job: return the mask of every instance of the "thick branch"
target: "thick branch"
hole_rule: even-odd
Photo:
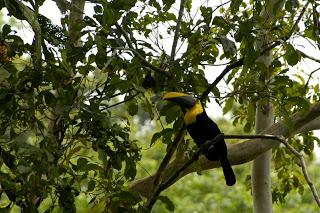
[[[243,164],[252,160],[257,156],[274,147],[278,146],[279,142],[273,140],[265,139],[252,139],[241,143],[229,145],[228,148],[228,157],[232,165],[236,165]],[[275,124],[261,134],[268,134],[280,136],[287,138],[291,135],[298,133],[306,129],[311,130],[309,124],[313,122],[320,117],[320,102],[313,105],[309,111],[309,112],[304,114],[300,113],[296,113],[291,117],[294,128],[291,132],[284,122],[279,122]],[[183,171],[175,181],[190,173],[198,171],[210,169],[220,167],[220,164],[217,162],[208,161],[205,157],[200,156],[199,160],[195,162],[187,169]],[[140,192],[144,196],[149,197],[151,192],[154,179],[154,175],[138,180],[137,180],[131,184],[130,188],[134,191]],[[182,166],[186,162],[179,159],[175,159],[168,165],[164,171],[163,176],[163,181],[166,181],[172,174],[175,171]]]
[[[315,117],[315,119],[314,119],[301,127],[298,130],[298,132],[306,132],[314,130],[320,129],[320,115],[319,117]]]
[[[72,45],[76,47],[80,47],[82,44],[80,39],[81,35],[81,31],[79,29],[79,23],[81,23],[83,19],[84,12],[85,0],[72,0],[71,3],[71,7],[69,21],[69,33]]]
[[[37,16],[35,12],[25,5],[20,1],[16,0],[14,0],[17,5],[18,5],[19,9],[30,25],[35,34],[34,39],[34,51],[32,56],[33,64],[36,70],[40,70],[41,66],[41,58],[42,54],[41,47],[41,30],[40,25],[37,19]]]
[[[153,206],[161,192],[171,185],[180,174],[199,158],[200,154],[210,146],[213,146],[215,143],[223,138],[228,139],[270,139],[278,141],[285,145],[295,156],[299,158],[301,165],[302,171],[304,175],[305,179],[308,184],[316,202],[320,208],[320,200],[317,191],[312,182],[308,174],[306,165],[304,159],[303,155],[295,149],[288,143],[286,141],[284,137],[275,135],[260,134],[256,135],[226,135],[220,134],[213,139],[208,141],[200,146],[190,159],[189,159],[168,178],[165,182],[160,184],[156,189],[152,195],[148,200],[146,207],[147,209],[151,210]]]

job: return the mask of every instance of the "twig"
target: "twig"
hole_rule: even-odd
[[[317,69],[312,71],[309,75],[308,79],[304,87],[305,91],[307,89],[309,82],[312,76],[315,72],[320,71],[320,67],[318,68]]]
[[[175,54],[176,49],[179,37],[181,23],[184,10],[185,4],[185,0],[181,0],[180,2],[180,6],[179,13],[175,30],[175,33],[173,42],[171,52],[170,60],[169,64],[171,68],[172,67],[174,62]]]
[[[294,24],[290,32],[289,33],[287,38],[286,39],[286,40],[289,39],[294,32],[302,18],[302,17],[306,10],[310,2],[311,1],[307,1],[303,8],[302,7],[301,13],[300,13],[298,18]]]
[[[305,53],[299,50],[297,50],[302,56],[309,59],[314,61],[318,63],[320,63],[320,59],[315,58],[309,55],[308,55]]]
[[[153,107],[155,108],[155,112],[156,112],[158,118],[156,119],[160,121],[159,122],[162,128],[163,131],[164,127],[164,126],[160,118],[161,117],[159,112],[157,108],[158,107]]]
[[[131,96],[124,100],[109,106],[107,106],[104,108],[103,109],[103,110],[111,108],[124,103],[134,98],[141,93],[140,91],[135,94]]]
[[[283,144],[285,145],[285,147],[289,149],[295,156],[299,158],[301,166],[302,171],[306,181],[307,182],[315,200],[319,208],[320,208],[320,200],[316,189],[311,180],[309,175],[308,174],[307,169],[303,155],[300,153],[286,141],[284,137],[275,135],[224,135],[224,138],[229,139],[270,139],[277,140]]]
[[[211,83],[208,87],[202,94],[200,98],[200,101],[203,102],[207,97],[214,87],[218,86],[217,85],[226,74],[233,69],[237,67],[239,67],[243,65],[244,63],[244,58],[241,58],[235,62],[228,65],[226,67],[222,72],[215,80],[215,81]]]
[[[157,67],[145,60],[145,58],[136,50],[135,49],[126,31],[117,23],[115,24],[117,28],[120,32],[121,32],[125,39],[130,49],[136,57],[140,59],[143,63],[145,65],[155,71],[162,74],[166,75],[167,77],[171,77],[170,73],[167,72],[158,67]]]
[[[133,90],[135,90],[135,88],[131,88],[123,92],[119,92],[112,95],[107,98],[109,99],[114,98],[114,97],[128,93]]]

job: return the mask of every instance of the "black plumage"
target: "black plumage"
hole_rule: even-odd
[[[209,140],[214,139],[218,135],[222,133],[216,124],[209,118],[205,112],[202,113],[197,115],[196,122],[187,125],[187,130],[190,135],[194,140],[198,147],[199,146]],[[226,182],[226,184],[230,186],[235,184],[236,180],[235,176],[230,163],[227,157],[227,148],[224,140],[222,140],[217,142],[214,146],[212,146],[207,150],[203,153],[209,161],[220,161],[223,171]]]
[[[200,102],[201,101],[197,101],[190,95],[178,92],[169,92],[164,95],[163,98],[170,101],[174,102],[178,104],[183,108],[184,114],[184,121],[187,126],[187,129],[190,135],[194,140],[198,147],[207,141],[214,139],[218,135],[222,133],[216,123],[210,119],[206,113],[204,108]],[[230,163],[227,157],[227,147],[224,138],[208,148],[203,153],[209,161],[220,161],[222,167],[226,182],[226,184],[230,186],[235,184],[236,180],[235,176]]]

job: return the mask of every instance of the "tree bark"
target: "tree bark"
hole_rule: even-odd
[[[252,174],[252,183],[251,181],[253,200],[254,212],[259,213],[269,213],[273,212],[272,209],[272,198],[271,187],[270,166],[272,154],[272,150],[271,149],[260,155],[253,161]],[[258,134],[262,132],[269,127],[274,123],[274,111],[271,103],[268,100],[268,103],[258,103],[256,111],[256,133]]]
[[[270,167],[272,154],[272,150],[270,149],[264,153],[258,156],[253,162],[252,168],[251,185],[252,189],[253,201],[254,213],[273,213],[272,202],[272,191],[271,186]],[[261,100],[257,103],[256,111],[255,128],[256,133],[258,134],[262,132],[269,127],[274,123],[274,112],[270,97],[265,99]],[[257,39],[256,48],[258,51],[262,51],[265,45],[269,45],[270,41],[268,33],[268,25],[273,22],[276,16],[274,13],[274,9],[276,2],[275,0],[271,0],[267,2],[266,1],[265,6],[260,15],[263,20],[264,25],[260,25],[259,27],[261,30],[259,34]],[[272,49],[258,59],[261,62],[267,67],[269,67],[271,63],[273,58],[273,54]],[[266,80],[272,76],[268,72],[268,77]],[[263,85],[265,85],[265,82],[257,82]],[[283,7],[283,3],[281,2],[279,6]]]

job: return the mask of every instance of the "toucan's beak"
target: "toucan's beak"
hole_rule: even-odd
[[[166,100],[174,102],[178,104],[183,107],[188,108],[190,108],[194,106],[196,101],[195,101],[194,97],[187,94],[179,92],[167,92],[163,97],[164,100]]]

